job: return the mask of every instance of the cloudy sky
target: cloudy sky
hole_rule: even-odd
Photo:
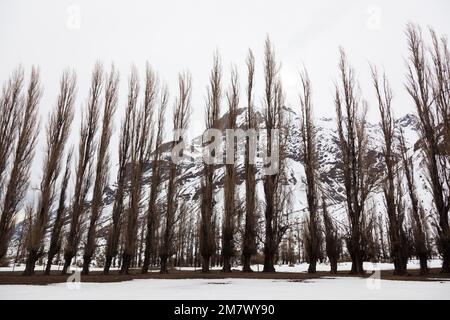
[[[41,104],[41,112],[44,120],[56,100],[59,77],[64,68],[73,67],[78,73],[78,110],[85,104],[92,67],[97,59],[107,66],[113,61],[120,71],[121,81],[117,128],[124,108],[126,96],[126,82],[131,64],[135,64],[143,75],[146,60],[154,67],[171,90],[172,102],[176,92],[177,72],[189,69],[193,77],[193,114],[191,120],[192,135],[202,132],[205,92],[214,49],[220,50],[226,83],[228,82],[230,66],[234,63],[241,72],[241,79],[245,79],[244,62],[248,47],[255,51],[257,72],[256,102],[262,98],[262,54],[265,36],[269,35],[276,48],[277,59],[281,62],[281,73],[287,97],[287,104],[294,108],[298,106],[299,70],[304,63],[312,80],[316,116],[334,115],[333,96],[333,82],[337,76],[338,48],[343,45],[360,79],[362,94],[369,102],[371,119],[376,120],[376,105],[370,102],[373,96],[369,81],[369,62],[375,63],[386,71],[395,93],[394,108],[397,116],[413,110],[403,87],[405,69],[403,60],[406,56],[405,25],[408,21],[419,23],[424,28],[431,25],[440,33],[450,34],[450,24],[448,17],[450,2],[446,0],[426,1],[356,1],[304,1],[222,0],[110,1],[78,1],[44,0],[38,1],[0,0],[0,81],[3,82],[20,63],[28,70],[33,63],[40,67],[44,92]]]

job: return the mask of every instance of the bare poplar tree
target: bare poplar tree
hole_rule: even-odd
[[[144,99],[142,107],[132,118],[132,136],[130,161],[131,163],[130,198],[128,207],[126,213],[126,219],[125,242],[124,251],[122,255],[122,262],[121,273],[128,274],[136,248],[137,228],[137,223],[140,211],[140,204],[142,189],[142,178],[145,161],[149,159],[151,147],[153,144],[152,123],[156,100],[158,95],[158,80],[156,74],[148,63],[146,69],[146,73]],[[132,80],[130,80],[135,88],[134,103],[136,105],[139,88],[137,76],[137,71],[133,68],[132,75]]]
[[[189,115],[191,111],[191,103],[192,81],[190,73],[184,73],[179,75],[179,92],[173,110],[173,122],[174,136],[171,144],[172,158],[169,168],[169,175],[167,185],[167,198],[165,222],[161,242],[160,254],[161,264],[160,273],[168,273],[167,262],[168,258],[174,253],[173,241],[174,235],[174,228],[176,221],[177,202],[178,188],[178,178],[179,172],[178,164],[174,159],[174,148],[183,142],[184,137],[183,135],[188,125],[189,119]],[[179,158],[182,154],[177,154]]]
[[[152,162],[152,168],[151,187],[147,212],[146,219],[147,228],[146,229],[145,242],[144,259],[142,269],[142,273],[147,273],[150,263],[151,254],[155,253],[156,243],[156,233],[158,210],[157,201],[160,193],[162,172],[161,164],[162,148],[165,119],[165,114],[168,103],[169,95],[167,87],[165,85],[162,89],[160,98],[158,115],[156,136]]]
[[[20,66],[11,76],[8,81],[3,87],[0,99],[0,195],[3,194],[6,187],[7,181],[5,181],[5,177],[8,165],[18,133],[16,124],[19,123],[20,113],[23,107],[23,98],[22,94],[24,73]],[[1,211],[0,222],[0,261],[3,259],[7,252],[10,239],[13,221],[11,213],[6,214]]]
[[[28,244],[28,256],[24,275],[33,275],[36,261],[44,254],[44,239],[50,217],[50,212],[55,194],[55,185],[61,170],[61,162],[74,114],[73,105],[75,101],[75,88],[76,82],[74,73],[71,74],[69,71],[65,71],[62,76],[60,83],[60,92],[56,107],[49,118],[47,129],[46,147],[43,170],[43,176],[40,185],[40,193],[37,207],[30,232],[30,238]]]
[[[98,126],[99,110],[103,80],[103,72],[101,64],[97,63],[92,73],[91,83],[86,110],[83,116],[80,131],[80,138],[78,150],[78,161],[76,171],[74,195],[72,201],[72,206],[69,212],[70,218],[70,229],[68,233],[64,250],[64,265],[62,270],[62,274],[66,274],[71,264],[72,260],[76,255],[81,235],[81,222],[86,210],[86,197],[91,186],[93,161],[95,153],[96,145],[95,138]]]
[[[53,259],[60,250],[62,241],[61,236],[62,228],[67,215],[67,209],[65,204],[67,195],[67,188],[69,181],[71,173],[71,164],[73,152],[73,149],[70,149],[66,158],[65,172],[60,185],[60,190],[58,202],[58,206],[56,212],[55,218],[53,222],[53,227],[51,233],[50,240],[50,244],[48,252],[48,258],[46,267],[45,272],[46,275],[50,274],[51,267]]]
[[[231,69],[231,84],[229,90],[226,94],[228,105],[228,116],[226,128],[228,130],[232,130],[230,135],[227,134],[226,141],[226,147],[227,157],[224,182],[224,211],[222,233],[222,246],[223,268],[223,272],[231,272],[231,259],[234,254],[234,241],[233,237],[235,230],[237,212],[236,195],[236,182],[235,153],[234,133],[234,129],[236,129],[236,124],[237,112],[239,105],[239,83],[238,74],[236,68]],[[228,157],[230,153],[232,156]]]
[[[265,42],[264,65],[265,89],[264,112],[264,117],[267,134],[267,154],[271,154],[271,138],[272,134],[271,130],[276,128],[276,120],[277,110],[273,110],[275,104],[274,99],[276,79],[278,71],[274,55],[274,48],[268,37]],[[275,254],[273,234],[274,198],[276,187],[276,183],[277,175],[275,174],[264,176],[264,179],[265,211],[265,230],[264,253],[264,272],[274,272],[274,258]]]
[[[243,272],[253,272],[250,265],[252,255],[256,254],[256,188],[256,170],[254,162],[254,154],[249,150],[255,146],[250,144],[253,142],[247,137],[245,147],[245,186],[246,190],[245,207],[245,227],[242,252]],[[250,49],[246,60],[247,70],[247,86],[246,90],[247,96],[247,101],[246,126],[248,131],[256,130],[255,113],[253,103],[253,94],[254,80],[255,64],[253,52]]]
[[[279,219],[281,217],[282,209],[287,199],[280,185],[282,181],[284,168],[282,167],[283,161],[281,161],[283,156],[281,136],[280,132],[282,127],[287,127],[283,120],[283,111],[284,97],[281,84],[278,78],[279,67],[276,62],[274,49],[269,37],[265,42],[264,68],[265,86],[265,93],[263,109],[263,113],[267,138],[266,145],[266,152],[276,163],[266,163],[266,166],[270,166],[274,169],[264,175],[263,182],[265,201],[265,207],[264,211],[265,221],[264,258],[264,272],[275,272],[274,266],[278,245],[281,240],[280,236],[284,228],[280,228]],[[278,150],[272,150],[272,141],[275,141]]]
[[[118,166],[116,187],[113,206],[111,223],[108,228],[106,248],[105,251],[105,260],[104,273],[108,275],[113,259],[117,256],[121,235],[123,215],[125,208],[124,201],[127,176],[129,173],[127,166],[130,160],[130,150],[133,132],[132,131],[132,121],[137,108],[136,103],[138,92],[137,75],[133,75],[133,70],[128,85],[128,98],[124,118],[121,125],[121,130],[119,142],[119,162]]]
[[[291,125],[290,119],[286,119],[281,107],[284,105],[284,95],[282,92],[282,87],[279,81],[276,86],[276,104],[279,105],[280,115],[280,128],[277,135],[279,143],[279,158],[277,159],[278,173],[275,196],[274,199],[274,212],[272,229],[273,233],[272,237],[274,240],[273,244],[275,253],[274,260],[278,258],[279,246],[282,240],[287,240],[285,236],[292,226],[291,220],[292,204],[292,191],[287,180],[286,163],[286,146],[288,137],[289,129]]]
[[[108,150],[112,132],[113,120],[114,114],[117,106],[119,77],[113,65],[107,79],[105,90],[102,127],[97,154],[97,163],[95,173],[96,173],[91,204],[91,213],[89,227],[83,257],[83,274],[89,274],[89,266],[96,247],[95,243],[97,230],[96,229],[96,225],[103,208],[103,192],[108,182],[109,168],[109,155]]]
[[[337,264],[341,254],[342,250],[342,241],[338,229],[336,225],[333,221],[328,211],[326,201],[324,196],[322,196],[322,209],[324,225],[325,237],[326,253],[330,263],[330,274],[337,274]]]
[[[372,79],[376,94],[381,121],[380,125],[382,130],[384,141],[382,153],[385,166],[385,170],[382,182],[382,186],[389,223],[389,234],[391,246],[390,250],[394,265],[394,274],[398,275],[402,275],[406,274],[408,256],[405,230],[404,225],[405,212],[402,209],[401,203],[402,199],[398,199],[397,194],[402,192],[401,188],[401,184],[397,184],[396,179],[398,172],[398,159],[394,151],[396,146],[394,136],[395,125],[391,107],[393,94],[385,74],[380,78],[376,68],[372,66]]]
[[[445,151],[445,145],[440,145],[440,136],[445,137],[446,127],[445,121],[448,121],[448,103],[449,99],[448,84],[448,77],[442,77],[441,71],[448,63],[444,64],[440,57],[443,50],[448,53],[444,44],[444,49],[435,48],[432,55],[433,63],[433,69],[429,64],[426,54],[424,41],[419,27],[409,24],[406,31],[409,51],[407,80],[406,81],[406,88],[415,103],[417,114],[419,119],[422,142],[422,148],[425,158],[429,184],[431,189],[438,222],[436,226],[438,238],[437,247],[443,259],[441,272],[450,273],[450,232],[449,221],[450,199],[450,175],[448,157]]]
[[[215,250],[214,235],[212,232],[212,228],[214,212],[214,192],[213,187],[214,181],[215,163],[205,163],[203,171],[201,206],[200,239],[200,252],[202,259],[202,272],[209,272],[210,259]],[[212,129],[218,129],[218,120],[220,115],[221,91],[221,83],[222,71],[218,53],[216,52],[214,56],[213,67],[210,76],[210,83],[208,88],[206,106],[206,129],[207,133]],[[210,140],[204,141],[204,144],[209,144],[213,141],[211,137],[206,138]],[[214,159],[216,155],[214,150],[212,150],[210,156]]]
[[[318,191],[319,193],[319,178],[317,154],[317,145],[315,133],[316,129],[313,120],[312,110],[311,87],[310,80],[306,70],[301,73],[302,91],[300,95],[301,119],[302,122],[300,127],[301,135],[301,142],[300,153],[305,170],[306,180],[306,192],[309,214],[306,220],[305,233],[305,249],[309,263],[308,273],[315,273],[317,261],[321,255],[321,245],[320,222],[320,218],[318,214],[319,200]]]
[[[17,139],[14,150],[8,182],[6,186],[6,190],[1,207],[0,232],[0,260],[6,255],[9,243],[15,224],[15,220],[20,204],[24,197],[29,183],[29,172],[33,158],[36,141],[39,129],[38,112],[38,105],[41,94],[39,72],[33,65],[25,97],[20,98],[21,92],[16,92],[19,96],[17,104],[14,108],[18,108],[17,122],[12,124],[17,132]],[[12,77],[12,91],[16,88],[20,90],[23,77],[20,73]]]
[[[342,165],[339,170],[343,177],[346,196],[347,212],[350,224],[350,233],[347,241],[347,245],[352,261],[351,274],[363,273],[363,261],[364,255],[361,235],[361,224],[363,219],[365,203],[368,196],[376,180],[375,176],[371,172],[371,163],[368,156],[366,130],[366,106],[360,115],[360,100],[357,93],[357,84],[354,75],[354,71],[348,64],[345,52],[341,48],[339,65],[340,77],[340,82],[336,84],[336,92],[335,101],[339,139],[339,146],[342,156]]]

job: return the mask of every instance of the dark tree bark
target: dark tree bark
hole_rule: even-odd
[[[325,234],[326,253],[330,262],[330,274],[337,274],[337,265],[342,249],[342,241],[337,228],[331,217],[328,212],[326,202],[324,197],[322,197],[322,211],[324,220]]]
[[[137,227],[137,223],[140,211],[140,202],[142,190],[142,178],[144,167],[144,163],[150,156],[150,152],[154,137],[152,125],[154,110],[158,93],[158,80],[155,73],[147,63],[144,99],[142,108],[138,111],[134,106],[134,112],[132,118],[132,135],[130,163],[131,169],[130,192],[130,200],[129,205],[126,211],[126,224],[124,248],[120,273],[124,274],[128,274],[136,249]],[[130,103],[136,106],[139,89],[139,85],[137,75],[137,70],[133,68],[130,84],[132,94],[130,94]]]
[[[228,116],[226,128],[233,131],[231,135],[227,134],[226,147],[227,157],[224,182],[224,199],[225,203],[222,232],[222,247],[223,269],[224,272],[231,272],[231,260],[234,254],[234,241],[233,236],[235,231],[236,217],[236,179],[235,158],[236,150],[234,140],[234,129],[236,129],[236,124],[237,112],[239,104],[239,90],[238,75],[236,70],[234,67],[231,72],[231,85],[229,91],[226,95],[228,103]]]
[[[256,181],[255,177],[256,173],[255,164],[255,154],[251,150],[253,141],[248,136],[245,146],[245,186],[246,190],[245,207],[245,226],[242,253],[243,272],[252,272],[251,265],[251,257],[256,254]],[[254,60],[254,56],[251,49],[248,54],[246,62],[247,68],[247,116],[246,114],[247,129],[250,133],[254,129],[256,135],[256,122],[253,101],[254,71],[255,71]]]
[[[163,137],[165,118],[165,113],[168,102],[168,92],[167,87],[164,87],[161,94],[158,116],[156,139],[152,162],[152,168],[151,187],[149,199],[148,210],[146,220],[147,227],[146,230],[145,242],[144,259],[142,269],[142,273],[147,273],[151,260],[151,255],[156,253],[156,232],[158,216],[158,210],[157,201],[160,190],[161,178],[161,169],[160,165],[162,150],[161,146]]]
[[[317,261],[321,256],[321,245],[320,222],[318,214],[318,195],[319,183],[318,179],[319,173],[318,169],[316,140],[315,133],[315,128],[312,117],[311,84],[306,70],[301,74],[302,86],[302,91],[300,96],[301,112],[301,142],[300,153],[305,170],[306,180],[306,193],[309,215],[306,221],[304,237],[305,249],[309,263],[308,273],[315,273]]]

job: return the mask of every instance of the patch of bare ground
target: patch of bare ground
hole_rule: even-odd
[[[212,271],[203,274],[200,270],[196,271],[186,271],[172,270],[168,273],[162,274],[156,271],[141,274],[140,270],[131,269],[130,274],[126,275],[119,274],[118,271],[111,271],[109,275],[105,275],[100,271],[94,271],[87,275],[81,275],[81,282],[96,282],[101,283],[127,281],[135,279],[225,279],[229,278],[286,280],[297,282],[308,282],[307,280],[322,278],[354,277],[356,275],[350,275],[348,271],[340,271],[336,274],[332,275],[328,272],[317,272],[313,274],[309,274],[305,272],[300,273],[288,272],[281,272],[269,273],[259,272],[245,273],[235,270],[229,273],[225,273],[221,271]],[[62,275],[58,271],[54,271],[49,275],[44,275],[39,270],[33,276],[23,276],[19,270],[15,272],[0,272],[0,285],[30,284],[33,285],[43,285],[66,282],[70,274]],[[442,274],[438,268],[430,270],[429,274],[425,275],[420,275],[419,270],[410,270],[406,276],[394,276],[392,270],[381,270],[381,279],[388,280],[415,281],[450,281],[450,274]],[[369,271],[360,277],[368,277],[373,273]]]

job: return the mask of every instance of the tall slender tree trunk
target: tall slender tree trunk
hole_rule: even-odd
[[[403,227],[403,222],[405,213],[401,204],[402,200],[402,196],[401,183],[395,183],[395,171],[397,171],[397,161],[394,157],[394,135],[395,125],[391,110],[391,103],[393,96],[385,74],[380,81],[376,67],[372,67],[372,78],[378,102],[381,120],[381,127],[384,139],[383,152],[384,163],[386,168],[383,183],[383,190],[386,206],[386,210],[389,222],[389,234],[391,241],[391,252],[394,263],[394,275],[402,275],[406,274],[407,256],[407,247],[406,238]],[[401,196],[396,198],[397,193]]]
[[[266,176],[266,182],[264,186],[266,196],[265,223],[265,231],[264,254],[264,263],[263,272],[275,272],[274,264],[276,251],[275,248],[275,243],[273,225],[273,219],[274,215],[273,210],[273,190],[274,176]]]
[[[81,235],[81,221],[86,211],[85,204],[87,194],[91,187],[92,171],[92,163],[95,153],[95,137],[98,125],[100,96],[103,84],[103,70],[100,64],[96,64],[92,76],[86,112],[82,121],[80,132],[80,137],[78,153],[78,162],[76,172],[76,177],[75,188],[72,206],[70,212],[70,229],[66,241],[66,245],[64,251],[64,266],[62,270],[62,274],[66,274],[68,269],[71,264],[72,260],[76,256]]]
[[[364,209],[367,198],[372,190],[377,179],[375,172],[372,170],[373,160],[369,155],[366,130],[366,108],[361,113],[359,109],[360,103],[360,98],[356,92],[357,82],[354,76],[354,71],[349,65],[344,51],[341,47],[339,68],[340,74],[340,81],[336,85],[335,105],[336,109],[339,140],[339,145],[342,161],[342,165],[340,169],[343,176],[347,207],[350,226],[350,234],[347,239],[347,246],[352,262],[351,274],[364,274],[363,266],[364,250],[362,243],[361,225],[364,217]]]
[[[312,115],[312,107],[311,86],[308,74],[305,69],[301,75],[302,87],[302,91],[300,96],[301,114],[301,144],[300,149],[306,177],[306,192],[309,215],[306,220],[305,235],[305,248],[308,255],[309,261],[308,273],[315,273],[316,269],[317,261],[320,257],[321,253],[321,240],[318,213],[318,197],[319,184],[318,179],[319,175],[317,155],[317,144],[315,134],[315,128]]]
[[[222,234],[222,247],[223,269],[224,272],[231,272],[231,259],[234,254],[234,237],[236,213],[236,171],[235,167],[236,153],[235,138],[236,120],[238,112],[239,102],[239,82],[236,68],[233,68],[231,72],[231,83],[229,91],[226,95],[228,102],[228,116],[226,128],[226,157],[224,189],[224,197],[225,201],[224,206],[224,212]]]
[[[213,231],[214,205],[215,207],[214,196],[214,177],[217,152],[213,149],[208,149],[208,160],[204,165],[202,181],[201,211],[200,234],[200,253],[202,257],[202,272],[209,272],[210,260],[215,251],[215,241]],[[216,52],[213,59],[213,65],[210,76],[210,85],[208,88],[206,108],[206,129],[203,138],[203,145],[206,149],[213,141],[213,133],[211,129],[218,129],[218,122],[220,114],[221,96],[222,96],[221,83],[222,71],[218,52]]]
[[[168,101],[168,91],[165,86],[161,94],[160,106],[158,116],[158,123],[154,156],[152,163],[152,169],[151,188],[150,192],[148,210],[146,218],[146,231],[145,240],[144,259],[141,271],[143,273],[147,273],[151,260],[151,256],[156,246],[155,242],[156,222],[158,213],[156,203],[159,192],[159,189],[161,181],[161,175],[160,160],[162,151],[161,148],[164,126],[165,118],[165,112]]]

